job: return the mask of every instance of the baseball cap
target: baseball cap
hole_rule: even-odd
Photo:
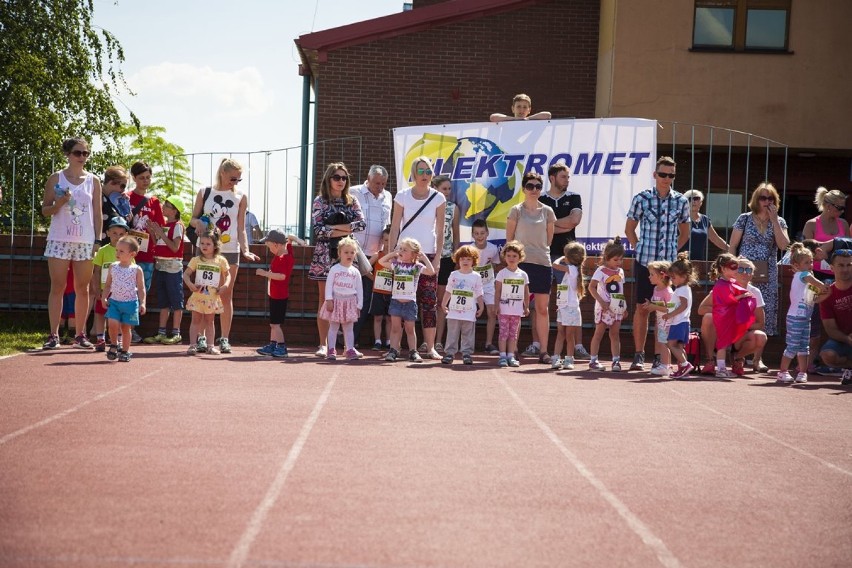
[[[121,217],[112,217],[108,223],[107,230],[108,230],[114,227],[120,227],[128,231],[130,230],[128,225],[125,220]]]
[[[265,237],[258,241],[262,243],[271,242],[281,244],[286,244],[287,240],[286,234],[282,231],[278,229],[270,229]]]

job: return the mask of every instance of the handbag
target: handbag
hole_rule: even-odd
[[[197,231],[191,222],[185,227],[185,235],[188,241],[194,245],[198,239]],[[212,189],[211,187],[207,187],[204,191],[202,202],[202,214],[203,212],[203,208],[206,201],[209,196]],[[194,216],[192,219],[193,220],[197,219]]]

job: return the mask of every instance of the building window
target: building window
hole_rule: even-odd
[[[719,50],[773,52],[788,52],[789,23],[792,0],[695,0],[693,43],[693,50],[699,51],[704,50],[715,51]]]

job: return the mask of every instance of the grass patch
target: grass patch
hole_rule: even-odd
[[[40,347],[45,339],[46,331],[46,313],[10,312],[0,312],[0,357]]]

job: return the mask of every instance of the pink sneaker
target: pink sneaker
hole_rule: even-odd
[[[688,362],[687,361],[684,365],[679,365],[675,371],[669,376],[674,379],[687,378],[693,369],[693,365]]]
[[[363,353],[360,352],[353,348],[349,348],[345,353],[347,360],[357,360],[363,357]]]
[[[326,359],[332,361],[336,360],[337,359],[336,354],[336,349],[332,347],[327,350]]]

